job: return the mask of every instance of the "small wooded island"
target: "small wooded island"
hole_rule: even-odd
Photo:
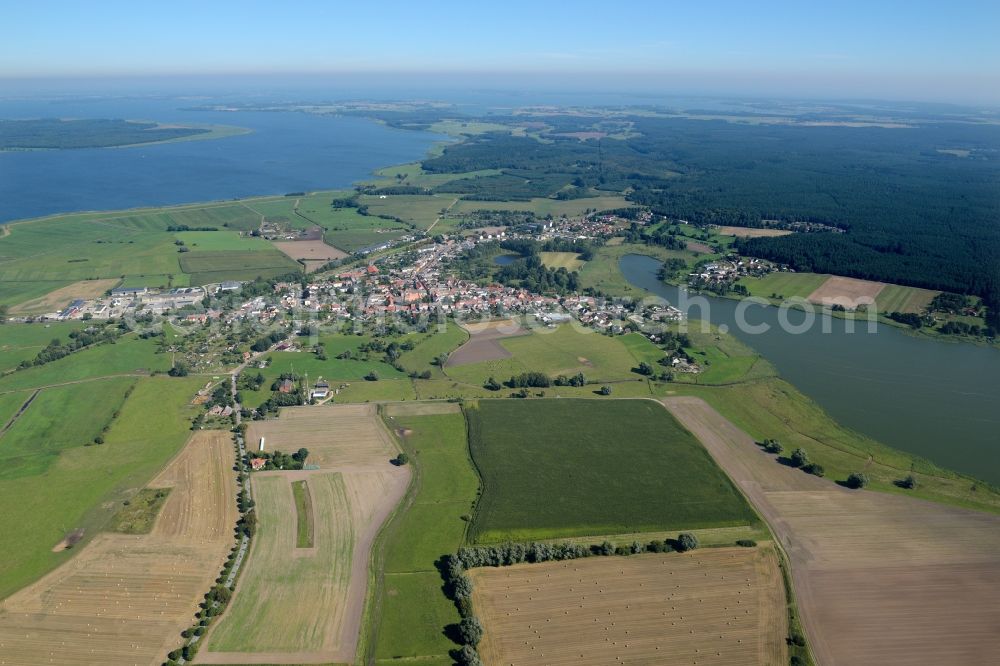
[[[168,125],[150,121],[134,121],[118,119],[79,119],[73,120],[50,118],[47,119],[0,120],[0,150],[49,150],[115,147],[183,140],[218,138],[248,132],[242,128],[206,125]]]

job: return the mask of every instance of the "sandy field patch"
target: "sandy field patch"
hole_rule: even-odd
[[[470,339],[449,355],[445,367],[464,365],[484,361],[508,358],[513,355],[499,343],[501,339],[531,334],[516,321],[509,319],[462,324],[464,329],[470,334]]]
[[[384,408],[387,416],[392,417],[401,417],[435,415],[461,413],[461,406],[457,403],[453,403],[441,401],[430,401],[424,402],[408,401],[401,403],[392,403],[386,404]]]
[[[313,270],[331,261],[347,257],[347,253],[320,240],[302,240],[298,241],[271,241],[273,245],[280,251],[294,260],[304,262],[309,270]]]
[[[182,643],[179,632],[191,625],[201,599],[214,583],[234,542],[233,531],[238,516],[235,499],[236,491],[231,434],[219,431],[196,432],[179,455],[150,483],[150,487],[173,487],[149,535],[100,534],[72,559],[34,584],[12,595],[0,605],[0,663],[65,665],[158,664]]]
[[[479,651],[486,665],[656,663],[728,665],[787,664],[787,620],[783,585],[774,546],[767,544],[757,548],[718,548],[687,553],[649,554],[631,557],[598,557],[581,560],[471,570],[474,587],[473,604],[486,630]]]
[[[258,433],[265,433],[267,449],[291,452],[303,445],[311,451],[308,463],[320,465],[320,470],[260,472],[251,475],[259,526],[247,563],[227,612],[210,632],[196,663],[229,664],[355,663],[366,596],[372,544],[383,523],[404,495],[410,479],[409,467],[395,467],[388,462],[398,452],[372,405],[334,405],[283,409],[281,419],[254,423],[247,434],[252,448]],[[297,522],[292,482],[307,479],[314,518],[313,547],[297,548]]]
[[[397,452],[395,445],[378,418],[376,406],[369,404],[328,404],[323,406],[289,407],[282,408],[280,418],[273,420],[251,422],[247,432],[247,445],[251,452],[257,450],[261,436],[265,438],[265,450],[293,453],[303,446],[310,451],[307,464],[316,465],[323,469],[381,469]]]
[[[714,252],[711,247],[705,243],[697,241],[688,240],[686,243],[686,249],[699,254],[710,254]]]
[[[883,283],[838,276],[831,276],[808,296],[807,300],[814,303],[826,305],[840,305],[848,309],[856,309],[858,305],[874,303],[876,298],[886,285]]]
[[[1000,600],[994,591],[1000,588],[1000,516],[941,505],[914,498],[867,491],[852,491],[778,463],[754,444],[753,440],[699,398],[675,397],[663,400],[668,409],[701,440],[715,460],[741,488],[770,525],[789,556],[795,594],[809,642],[819,664],[923,665],[991,663],[1000,652]]]
[[[787,235],[795,233],[789,230],[727,226],[719,226],[716,228],[718,234],[722,235],[746,238],[767,237],[775,237]]]
[[[45,295],[16,305],[10,308],[10,314],[29,314],[48,313],[61,310],[77,299],[92,299],[101,296],[120,282],[118,278],[90,280],[79,281],[52,291]]]

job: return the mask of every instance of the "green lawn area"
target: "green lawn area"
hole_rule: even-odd
[[[616,195],[594,197],[566,200],[543,198],[537,198],[526,201],[483,201],[459,200],[451,211],[455,213],[465,213],[477,210],[497,210],[532,211],[539,216],[552,215],[557,217],[562,216],[579,216],[589,209],[606,210],[627,207],[631,204],[623,197]]]
[[[61,322],[22,324],[11,323],[0,326],[0,372],[16,367],[20,361],[34,358],[50,341],[57,338],[66,343],[71,332],[85,328],[87,324],[80,321]]]
[[[170,366],[170,355],[157,353],[158,346],[151,340],[142,340],[130,335],[119,339],[116,344],[104,344],[82,350],[46,364],[15,372],[0,378],[0,392],[58,384],[112,375],[143,373],[153,370],[166,371]]]
[[[444,554],[455,552],[464,540],[466,524],[460,516],[471,514],[479,483],[468,457],[464,416],[460,413],[390,417],[385,420],[391,429],[403,428],[411,431],[402,441],[403,447],[411,457],[415,475],[407,501],[388,527],[384,538],[385,576],[380,596],[375,652],[376,663],[386,663],[396,658],[419,659],[419,663],[450,663],[447,652],[457,646],[442,634],[443,626],[460,621],[456,608],[441,592],[442,580],[433,563]]]
[[[102,435],[102,429],[110,425],[125,399],[126,392],[135,384],[135,377],[117,377],[45,389],[39,392],[29,407],[0,439],[4,453],[5,464],[0,470],[0,481],[42,474],[55,461],[63,450],[91,444],[96,436]]]
[[[439,366],[431,364],[440,355],[449,353],[468,340],[469,336],[467,332],[452,321],[448,321],[444,331],[439,331],[438,325],[432,325],[428,333],[422,335],[418,338],[410,338],[415,344],[414,349],[403,353],[399,359],[402,366],[409,371],[422,372],[430,369],[433,378],[443,378],[444,374]]]
[[[33,393],[29,390],[16,392],[0,393],[0,428],[6,425],[11,418],[15,415],[24,403]],[[0,442],[2,442],[3,438],[0,438]]]
[[[10,234],[0,237],[0,302],[12,305],[39,297],[53,290],[79,280],[124,278],[127,284],[166,285],[168,275],[174,275],[173,287],[228,279],[251,279],[259,274],[269,276],[299,269],[298,265],[259,239],[240,239],[235,231],[256,228],[261,216],[246,206],[270,204],[271,200],[286,204],[282,197],[235,203],[213,203],[137,210],[76,213],[7,224]],[[168,232],[168,227],[217,227],[215,232]],[[174,241],[181,237],[194,251],[180,254]],[[194,281],[182,273],[194,273]],[[251,258],[242,254],[260,255]]]
[[[578,254],[573,252],[541,252],[539,255],[544,265],[552,269],[565,268],[569,271],[575,271],[580,269],[585,264],[584,260],[580,259]]]
[[[541,328],[528,335],[503,339],[501,344],[514,355],[510,358],[493,360],[446,368],[446,374],[450,378],[467,383],[480,386],[491,376],[502,382],[519,373],[531,371],[543,372],[553,377],[560,374],[572,375],[582,371],[589,382],[601,382],[635,378],[631,370],[636,364],[634,357],[620,339],[606,336],[589,329],[582,329],[570,324],[563,324],[553,329]]]
[[[220,282],[228,280],[252,280],[258,277],[271,277],[301,270],[300,265],[286,255],[275,249],[254,251],[235,250],[215,251],[195,251],[179,254],[181,268],[186,273],[190,273],[191,285],[200,285]]]
[[[636,363],[646,362],[659,369],[657,362],[666,355],[664,351],[657,346],[642,334],[633,332],[622,336],[619,338],[622,343],[629,351],[635,359]]]
[[[754,513],[702,446],[656,402],[645,400],[558,400],[483,400],[467,409],[471,455],[482,479],[483,493],[474,515],[469,537],[475,542],[489,542],[746,525],[758,521]]]
[[[371,216],[386,215],[398,218],[412,224],[421,229],[427,229],[437,218],[443,209],[447,209],[457,197],[450,195],[389,195],[384,198],[373,195],[364,195],[359,198],[359,202],[368,207]]]
[[[145,485],[181,447],[188,437],[190,422],[196,408],[187,405],[201,383],[201,378],[179,378],[158,377],[140,379],[105,437],[104,445],[62,448],[57,459],[42,472],[34,475],[0,479],[0,503],[9,509],[0,513],[0,558],[5,563],[0,569],[0,598],[36,579],[72,556],[74,550],[55,553],[51,550],[67,533],[77,528],[85,529],[85,540],[103,529],[130,492]],[[106,399],[97,395],[103,387],[120,397],[120,380],[87,383],[90,390],[67,393],[59,412],[72,415],[72,422],[55,427],[65,436],[70,436],[74,422],[84,437],[91,421],[88,410],[95,408],[105,409]]]
[[[272,352],[266,357],[271,359],[271,364],[265,369],[249,368],[245,371],[251,374],[261,373],[266,379],[259,391],[245,390],[241,392],[243,404],[256,408],[272,395],[271,384],[283,374],[289,373],[301,376],[308,374],[311,385],[322,378],[332,382],[364,382],[365,375],[374,370],[381,380],[396,380],[405,378],[405,374],[385,362],[381,353],[371,353],[369,360],[335,358],[341,353],[348,350],[357,355],[359,346],[371,340],[370,336],[332,334],[319,337],[326,351],[327,360],[320,360],[312,351],[290,352]],[[308,345],[307,338],[299,338],[304,347]]]
[[[786,299],[796,297],[805,299],[825,282],[830,276],[826,274],[783,272],[773,272],[761,278],[743,278],[739,282],[747,287],[751,295],[766,298]]]
[[[377,381],[359,381],[351,382],[349,386],[341,391],[339,395],[335,396],[334,401],[340,403],[378,402],[412,400],[417,399],[412,380],[407,379],[381,379]]]
[[[425,172],[418,161],[384,168],[375,171],[376,178],[364,181],[365,184],[370,184],[380,188],[399,186],[409,186],[431,188],[444,184],[453,180],[494,175],[501,173],[500,169],[489,169],[460,173],[439,173]],[[401,180],[397,179],[397,173],[406,176]]]
[[[219,230],[221,231],[181,232],[175,233],[175,237],[183,242],[194,252],[237,251],[273,251],[274,247],[268,241],[261,238],[241,236],[238,231]]]
[[[941,292],[912,287],[891,284],[887,284],[876,297],[875,302],[880,313],[903,312],[920,313],[928,306],[933,298]]]

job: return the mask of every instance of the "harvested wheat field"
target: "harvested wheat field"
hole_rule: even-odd
[[[450,354],[446,363],[446,367],[464,365],[483,361],[509,358],[513,355],[499,343],[501,339],[525,335],[531,332],[522,327],[516,320],[509,319],[464,324],[463,328],[470,334],[470,339]]]
[[[42,579],[5,600],[0,607],[0,664],[130,665],[162,663],[169,651],[180,647],[180,631],[191,626],[200,601],[213,584],[234,542],[233,530],[238,517],[235,500],[236,491],[231,434],[219,431],[200,431],[193,436],[181,453],[150,483],[150,487],[173,487],[149,535],[101,534],[79,552],[77,556]]]
[[[473,604],[486,629],[479,651],[485,663],[497,666],[539,664],[647,664],[770,665],[787,663],[787,617],[782,579],[773,545],[765,544],[757,548],[720,548],[685,553],[649,554],[631,557],[597,557],[580,560],[471,570],[474,587]]]
[[[100,296],[120,282],[118,278],[107,279],[85,280],[76,282],[52,291],[41,297],[29,300],[14,306],[10,310],[10,314],[26,314],[49,313],[63,309],[76,299],[92,299]]]
[[[756,228],[728,226],[719,226],[715,228],[719,235],[733,236],[745,238],[768,237],[777,237],[791,234],[795,232],[789,230],[785,230],[769,228]]]
[[[254,423],[250,430],[265,434],[268,450],[274,450],[270,442],[288,442],[282,449],[291,452],[303,445],[310,450],[309,463],[319,464],[320,470],[261,472],[251,475],[259,528],[251,546],[248,562],[227,611],[210,632],[196,662],[217,664],[348,663],[355,662],[367,589],[371,548],[380,527],[404,495],[410,479],[408,467],[393,467],[388,460],[398,452],[373,407],[366,404],[283,409],[280,420]],[[298,547],[296,505],[291,483],[306,479],[313,517],[312,547]]]
[[[265,450],[270,451],[280,450],[286,453],[293,453],[302,446],[309,450],[308,464],[325,469],[344,469],[381,468],[397,453],[396,446],[378,418],[376,406],[368,404],[329,405],[282,408],[280,418],[273,420],[252,422],[247,431],[248,448],[252,451],[257,450],[261,436],[265,438]]]
[[[794,589],[805,629],[819,665],[862,664],[974,664],[995,662],[1000,650],[1000,547],[1000,516],[945,506],[914,498],[841,488],[833,483],[776,463],[746,435],[699,398],[677,397],[663,400],[670,411],[702,441],[713,457],[746,494],[771,527],[789,554]]]
[[[847,309],[855,309],[861,304],[869,305],[874,303],[876,298],[886,285],[884,283],[837,276],[831,276],[810,294],[807,299],[809,302],[831,306],[840,305]]]

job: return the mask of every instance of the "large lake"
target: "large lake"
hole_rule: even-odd
[[[175,204],[322,189],[347,188],[377,168],[420,159],[434,142],[447,138],[431,133],[392,129],[366,119],[287,113],[185,111],[182,107],[202,104],[207,100],[122,100],[81,102],[0,101],[0,119],[51,117],[144,119],[170,123],[199,123],[235,125],[252,129],[253,133],[219,139],[116,148],[21,152],[0,152],[0,222],[70,211],[115,209]]]
[[[710,306],[706,311],[691,307],[692,316],[723,327],[766,357],[783,377],[822,406],[837,421],[900,450],[911,452],[948,467],[1000,485],[1000,352],[991,348],[919,338],[887,325],[878,326],[876,333],[869,333],[867,323],[855,322],[855,333],[846,333],[847,321],[828,317],[801,333],[790,333],[780,326],[778,307],[751,306],[744,318],[749,324],[769,324],[769,331],[758,334],[744,332],[737,324],[737,301],[704,296]],[[682,289],[659,281],[657,274],[662,262],[644,255],[626,255],[619,264],[623,274],[632,285],[649,291],[676,305],[682,302]],[[787,320],[794,325],[803,322],[804,313],[790,311]]]

